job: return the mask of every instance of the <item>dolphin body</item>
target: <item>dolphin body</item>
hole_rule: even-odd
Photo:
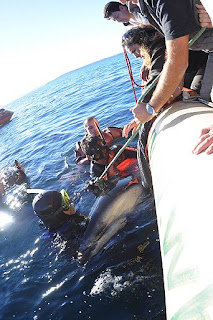
[[[83,236],[81,244],[79,250],[79,258],[81,263],[87,262],[92,256],[96,255],[99,251],[108,241],[108,240],[122,228],[123,228],[127,221],[127,217],[141,201],[142,192],[142,188],[141,184],[135,183],[131,183],[131,177],[128,177],[119,181],[115,187],[106,194],[97,198],[93,206],[89,215],[91,219]]]

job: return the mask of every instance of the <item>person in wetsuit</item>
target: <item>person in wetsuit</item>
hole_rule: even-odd
[[[7,167],[1,170],[0,173],[0,207],[3,207],[3,196],[7,190],[15,185],[20,185],[27,182],[27,178],[25,172],[25,171],[21,163],[16,160],[14,162],[15,165],[12,167]]]
[[[112,127],[108,127],[103,130],[101,130],[98,122],[96,118],[94,117],[89,117],[84,120],[84,129],[86,133],[85,137],[88,136],[92,135],[99,136],[105,140],[107,145],[111,146],[115,139],[122,137],[122,130],[123,128]],[[91,162],[90,161],[85,154],[82,149],[81,145],[81,141],[78,141],[76,144],[75,156],[77,165],[78,164],[88,164]]]
[[[68,240],[73,240],[77,241],[83,234],[88,223],[88,221],[86,217],[78,213],[73,205],[64,189],[60,192],[56,191],[45,191],[40,193],[36,195],[32,203],[33,208],[34,212],[42,222],[48,230],[53,232],[57,232],[62,235],[63,239]]]
[[[114,145],[109,148],[103,139],[99,137],[92,135],[94,136],[89,136],[85,137],[82,141],[82,148],[85,153],[91,162],[91,176],[100,176],[108,165],[123,146],[119,145]],[[107,173],[107,177],[110,178],[116,175],[123,177],[131,175],[132,171],[137,171],[138,166],[137,165],[137,149],[130,147],[126,147],[125,149],[118,158],[115,162],[109,169]]]

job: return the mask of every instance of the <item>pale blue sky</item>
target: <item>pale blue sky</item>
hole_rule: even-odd
[[[0,0],[0,85],[1,89],[0,100],[0,107],[1,107],[32,90],[65,73],[84,65],[121,52],[121,36],[126,30],[123,25],[103,18],[103,7],[109,0],[76,1],[72,0]]]

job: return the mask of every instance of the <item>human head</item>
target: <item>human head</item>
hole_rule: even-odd
[[[126,5],[116,1],[111,1],[106,4],[104,8],[104,18],[111,20],[118,21],[116,22],[128,23],[132,15],[129,11]]]
[[[50,229],[57,229],[62,224],[69,219],[69,215],[75,214],[76,211],[74,206],[69,200],[68,196],[64,190],[60,192],[56,191],[45,191],[37,195],[34,199],[32,204],[35,214],[42,220],[46,227]]]
[[[17,170],[12,173],[14,174],[9,175],[6,180],[6,186],[7,184],[10,188],[11,187],[15,185],[20,185],[26,181],[26,176],[21,170]]]
[[[84,120],[84,128],[87,135],[99,135],[99,124],[96,118],[94,117],[89,117]]]
[[[2,173],[2,180],[5,187],[11,187],[15,185],[21,185],[21,184],[26,182],[27,178],[25,173],[24,173],[23,169],[19,169],[16,167],[8,167],[10,168],[5,168]]]
[[[99,136],[91,135],[92,136],[87,136],[81,140],[81,147],[83,151],[89,159],[90,159],[97,163],[101,164],[106,165],[108,161],[109,152],[109,148],[108,147],[105,143]]]
[[[127,49],[130,53],[135,55],[136,58],[141,57],[139,58],[143,58],[144,61],[147,66],[150,65],[150,59],[154,46],[155,42],[162,38],[161,34],[151,26],[145,26],[143,27],[135,27],[130,29],[126,32],[124,34],[122,37],[122,46]]]

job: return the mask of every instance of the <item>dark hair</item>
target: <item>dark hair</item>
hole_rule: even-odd
[[[114,1],[110,1],[112,2],[109,2],[105,5],[104,10],[104,18],[105,18],[109,19],[112,13],[120,10],[120,8],[118,7],[122,6],[127,8],[128,10],[127,6],[119,2]]]
[[[122,37],[122,46],[127,47],[137,44],[144,48],[144,49],[150,53],[151,53],[151,49],[155,41],[163,38],[163,37],[157,30],[150,26],[145,26],[143,27],[135,27],[130,29],[126,32],[124,34]]]
[[[108,150],[107,151],[109,150],[108,146],[104,143],[106,142],[98,136],[93,135],[89,135],[89,136],[84,137],[81,142],[81,147],[83,152],[88,156],[98,155],[98,159],[95,160],[98,160],[103,159],[105,156],[106,155],[102,153],[102,151],[104,148]]]
[[[88,135],[90,136],[86,136],[82,139],[81,144],[82,151],[87,155],[91,155],[91,151],[94,150],[96,150],[99,146],[103,146],[103,140],[98,136],[92,135]]]
[[[4,179],[7,186],[7,187],[11,187],[15,185],[21,185],[23,183],[27,182],[27,178],[25,173],[21,170],[16,168],[10,168],[6,171],[5,169],[4,175]]]

